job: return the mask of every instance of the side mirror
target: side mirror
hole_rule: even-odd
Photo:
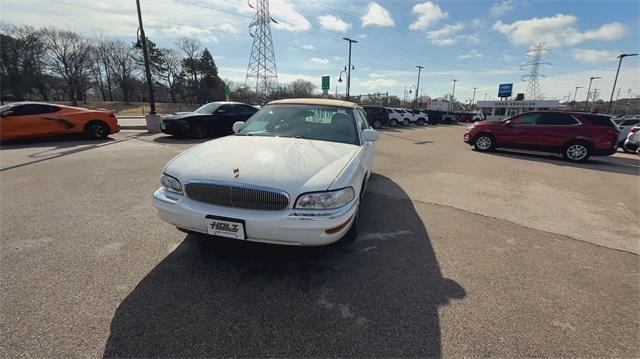
[[[507,120],[504,122],[506,126],[510,127],[512,126],[512,122],[511,120]]]
[[[223,109],[219,109],[214,112],[216,113],[223,113],[226,111]]]
[[[232,128],[234,133],[238,133],[245,125],[245,122],[243,121],[238,121],[234,123]]]
[[[4,111],[0,116],[1,117],[7,117],[13,115],[14,113],[14,112],[10,110],[8,111]]]
[[[367,129],[363,130],[363,135],[364,141],[371,142],[377,141],[379,139],[379,135],[378,131],[371,129]]]

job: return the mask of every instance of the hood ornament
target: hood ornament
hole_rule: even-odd
[[[240,174],[239,170],[238,168],[234,168],[233,171],[235,179],[236,178],[238,178]]]

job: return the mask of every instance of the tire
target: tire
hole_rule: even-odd
[[[409,120],[405,118],[402,122],[403,126],[408,126],[410,122]]]
[[[393,127],[397,127],[398,125],[398,121],[395,119],[391,119],[389,123],[390,126]]]
[[[421,118],[417,120],[417,124],[420,126],[424,126],[425,124],[425,120]]]
[[[94,120],[87,123],[84,129],[84,133],[88,138],[93,139],[103,139],[107,138],[110,133],[110,130],[106,123],[98,120]]]
[[[200,139],[201,138],[205,138],[207,134],[206,129],[201,125],[193,125],[190,130],[190,134],[192,138]]]
[[[562,152],[563,158],[567,161],[576,163],[580,162],[584,162],[588,160],[591,155],[591,147],[588,143],[581,141],[576,141],[568,144],[564,147]]]
[[[477,135],[473,142],[475,149],[481,152],[486,152],[491,151],[495,149],[495,142],[494,138],[490,135],[485,133],[480,133],[482,134]]]
[[[379,120],[375,120],[372,125],[372,126],[374,129],[378,129],[382,127],[382,122]]]
[[[622,148],[625,153],[629,153],[631,154],[636,153],[639,148],[640,150],[640,146],[631,144],[628,144],[625,140],[625,142],[622,146]]]

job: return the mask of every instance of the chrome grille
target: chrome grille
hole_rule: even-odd
[[[185,189],[187,196],[197,201],[223,206],[259,210],[282,210],[287,208],[289,204],[289,197],[285,192],[273,189],[261,188],[256,188],[248,186],[240,186],[232,184],[209,183],[203,182],[193,182],[186,184]]]

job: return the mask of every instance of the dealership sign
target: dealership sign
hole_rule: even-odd
[[[509,84],[500,84],[499,86],[498,97],[510,97],[512,94],[513,84],[511,83],[507,83]]]
[[[524,101],[478,101],[476,105],[480,108],[556,108],[560,105],[558,100],[526,100]]]

